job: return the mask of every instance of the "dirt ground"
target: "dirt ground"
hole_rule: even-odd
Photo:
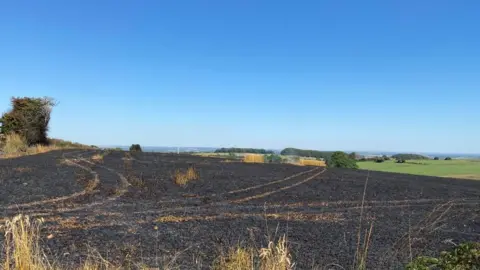
[[[76,264],[86,257],[88,250],[96,250],[107,260],[129,267],[141,265],[156,267],[172,260],[182,269],[208,269],[217,256],[227,248],[239,245],[261,247],[283,235],[287,236],[297,269],[341,269],[334,265],[340,265],[346,269],[353,265],[359,230],[363,241],[366,230],[373,226],[367,265],[370,269],[399,269],[413,257],[420,255],[431,255],[465,241],[480,241],[480,181],[474,181],[355,170],[348,170],[280,164],[250,164],[224,161],[217,158],[170,154],[110,152],[106,154],[100,151],[71,150],[54,152],[21,158],[0,160],[0,218],[6,218],[21,213],[44,218],[45,222],[42,232],[42,243],[49,255],[67,264]],[[185,170],[193,165],[200,177],[183,188],[175,184],[172,177],[176,170]],[[102,159],[91,159],[97,153],[105,154]]]

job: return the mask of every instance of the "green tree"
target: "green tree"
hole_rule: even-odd
[[[357,158],[357,154],[354,152],[352,152],[348,155],[350,159],[356,160]]]
[[[439,160],[439,157],[434,157],[434,160]]]
[[[129,150],[129,151],[134,152],[142,152],[142,149],[140,145],[138,144],[132,144]]]
[[[358,164],[357,166],[356,160],[350,158],[346,153],[341,151],[338,151],[333,153],[331,157],[327,162],[328,167],[344,168],[357,169],[358,169]]]
[[[446,157],[445,160],[452,160],[452,158],[450,157]]]

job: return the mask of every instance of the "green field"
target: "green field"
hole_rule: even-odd
[[[372,161],[358,162],[360,169],[390,172],[405,173],[410,174],[434,176],[468,179],[475,179],[480,180],[480,160],[452,160],[448,161],[444,160],[410,160],[405,163],[396,163],[392,160],[381,163],[377,163]]]

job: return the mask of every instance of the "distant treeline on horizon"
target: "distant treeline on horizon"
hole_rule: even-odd
[[[215,153],[243,153],[262,154],[275,154],[275,152],[271,150],[269,150],[258,148],[237,148],[231,147],[233,148],[220,148],[216,150],[215,149]]]

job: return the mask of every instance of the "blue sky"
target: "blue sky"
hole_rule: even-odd
[[[128,145],[135,143],[152,146],[227,146],[281,148],[289,146],[325,150],[363,150],[480,153],[480,10],[480,1],[405,0],[353,1],[252,1],[96,1],[90,0],[4,1],[0,3],[0,111],[7,111],[10,96],[52,96],[61,103],[53,111],[50,136],[96,145]]]

